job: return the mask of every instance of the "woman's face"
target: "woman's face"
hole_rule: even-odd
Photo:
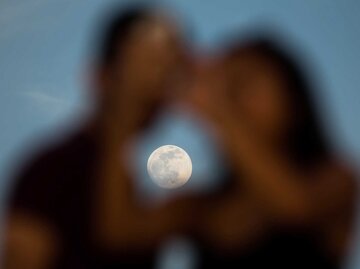
[[[283,72],[275,62],[260,54],[252,51],[244,51],[232,59],[229,60],[227,66],[227,77],[228,75],[227,85],[229,97],[235,104],[236,112],[238,117],[252,128],[256,132],[260,135],[270,139],[278,139],[287,127],[290,119],[290,103],[289,94],[287,93],[288,85],[285,79]]]

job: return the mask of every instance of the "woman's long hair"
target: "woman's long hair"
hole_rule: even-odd
[[[292,119],[291,126],[285,136],[285,149],[294,162],[300,165],[311,165],[327,158],[329,154],[330,149],[320,124],[319,118],[316,112],[313,101],[310,94],[314,91],[313,87],[293,55],[280,46],[276,41],[266,37],[257,38],[247,39],[246,42],[237,42],[232,44],[228,49],[228,53],[229,57],[235,57],[244,51],[250,51],[273,62],[281,71],[288,86],[287,88],[290,99],[292,110]]]

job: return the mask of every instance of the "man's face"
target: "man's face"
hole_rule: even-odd
[[[118,98],[124,99],[148,114],[155,110],[169,98],[172,91],[179,83],[185,70],[183,49],[181,43],[174,27],[169,23],[163,20],[154,18],[150,21],[139,22],[132,31],[122,50],[118,60],[115,59],[115,63],[111,72],[112,80],[111,90],[119,91]]]

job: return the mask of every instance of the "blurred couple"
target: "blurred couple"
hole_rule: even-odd
[[[346,163],[333,152],[323,133],[310,96],[312,89],[296,61],[269,36],[234,40],[217,55],[204,60],[192,53],[181,30],[171,17],[155,9],[137,6],[111,15],[99,39],[92,81],[96,109],[92,116],[76,133],[41,152],[27,162],[15,178],[7,209],[4,262],[3,268],[10,269],[85,268],[154,268],[158,248],[173,235],[184,235],[193,242],[198,251],[197,268],[340,268],[351,241],[355,199],[358,192],[353,173]],[[179,99],[195,114],[200,116],[214,127],[231,169],[223,181],[222,187],[210,194],[191,194],[171,199],[151,208],[144,208],[135,197],[133,180],[126,161],[128,154],[126,146],[131,139],[148,128],[165,105]]]

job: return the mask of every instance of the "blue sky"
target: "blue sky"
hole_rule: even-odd
[[[1,0],[0,5],[0,169],[0,194],[4,194],[8,184],[7,175],[12,162],[23,148],[40,135],[49,132],[57,132],[71,118],[86,108],[85,61],[94,24],[99,14],[109,3],[123,1],[93,0],[25,0]],[[360,84],[360,39],[359,24],[360,1],[351,0],[340,1],[322,0],[306,0],[301,1],[283,0],[165,0],[157,2],[163,2],[179,11],[180,15],[194,28],[196,44],[200,47],[211,47],[220,42],[224,32],[244,28],[260,21],[270,22],[276,25],[307,52],[307,56],[314,64],[323,85],[321,92],[316,92],[317,100],[329,132],[339,150],[350,156],[360,158],[360,92],[358,88]],[[140,158],[157,145],[170,143],[179,144],[191,151],[194,161],[198,163],[199,175],[213,174],[208,168],[220,161],[215,157],[208,157],[216,154],[216,149],[207,147],[211,142],[195,123],[185,117],[175,120],[163,119],[158,130],[144,140],[146,145],[139,151],[139,163],[144,162]],[[349,263],[354,268],[359,262],[354,254]]]

